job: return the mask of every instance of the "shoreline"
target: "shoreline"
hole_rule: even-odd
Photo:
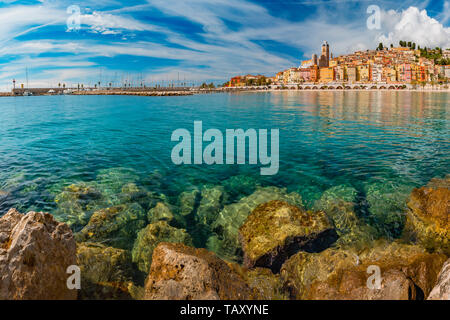
[[[48,93],[32,95],[30,96],[52,96],[65,95],[88,96],[100,95],[111,96],[186,96],[190,96],[199,94],[222,93],[251,93],[274,92],[430,92],[434,93],[445,92],[450,92],[450,88],[446,89],[267,89],[263,90],[253,89],[233,89],[228,89],[203,90],[181,91],[111,91],[107,90],[103,91],[83,91],[64,94],[48,94]],[[0,97],[20,97],[24,95],[13,94],[12,92],[0,92]]]

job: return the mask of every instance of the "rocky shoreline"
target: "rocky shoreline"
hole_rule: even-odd
[[[412,190],[402,219],[402,229],[397,238],[388,239],[378,234],[378,230],[357,214],[352,199],[356,193],[350,188],[329,189],[309,210],[305,209],[299,194],[274,187],[256,187],[253,192],[233,202],[228,201],[237,187],[212,186],[181,192],[175,205],[162,194],[146,191],[131,183],[121,186],[120,200],[107,200],[94,186],[83,184],[69,186],[54,198],[65,217],[32,211],[24,215],[13,209],[0,218],[0,299],[189,299],[277,299],[357,299],[380,300],[450,299],[450,174],[443,179],[432,179],[426,186]],[[81,290],[72,290],[67,287],[67,268],[74,265],[80,268]],[[381,272],[380,283],[374,288],[369,285],[370,269],[376,266]],[[195,248],[197,240],[192,237],[196,232],[206,232],[205,248]],[[374,215],[379,214],[373,202]],[[381,209],[378,217],[385,218]],[[192,222],[199,228],[192,230]],[[401,223],[394,219],[393,224]]]

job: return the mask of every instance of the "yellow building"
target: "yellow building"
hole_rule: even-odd
[[[323,67],[325,68],[320,68],[319,75],[320,78],[319,79],[320,82],[331,82],[335,80],[335,75],[334,68],[332,67]]]
[[[356,82],[357,80],[357,68],[355,67],[347,67],[347,77],[349,82]]]
[[[329,63],[329,67],[337,67],[338,65],[338,61],[336,60],[331,60]]]
[[[357,80],[360,81],[364,82],[368,82],[371,80],[370,77],[370,65],[366,64],[368,65],[361,65],[357,67],[358,69],[358,75]]]

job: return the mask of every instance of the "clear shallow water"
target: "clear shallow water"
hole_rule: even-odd
[[[241,196],[253,193],[255,185],[284,187],[301,195],[305,206],[311,208],[324,192],[333,187],[353,187],[358,192],[358,207],[369,215],[371,210],[388,214],[402,211],[406,199],[412,188],[424,185],[433,177],[442,177],[448,173],[450,162],[450,93],[370,92],[276,92],[270,93],[217,94],[176,97],[85,96],[13,97],[0,98],[0,215],[13,206],[21,211],[40,210],[55,212],[57,205],[54,198],[67,186],[79,182],[103,181],[103,191],[112,195],[119,192],[124,184],[131,182],[167,196],[169,202],[176,204],[177,197],[183,191],[204,185],[226,185],[230,194],[229,202],[236,202]],[[277,176],[259,176],[259,167],[234,165],[196,166],[175,166],[170,159],[171,149],[176,144],[170,141],[171,132],[178,128],[186,128],[192,133],[194,120],[203,120],[203,129],[216,128],[224,132],[228,128],[280,129],[280,168]],[[229,181],[232,176],[240,185],[240,189]]]

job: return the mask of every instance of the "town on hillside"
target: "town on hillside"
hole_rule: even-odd
[[[323,87],[334,84],[336,88],[345,88],[363,84],[374,84],[378,88],[384,88],[383,85],[393,85],[404,88],[406,84],[411,87],[440,84],[447,84],[450,79],[450,49],[433,48],[435,49],[416,47],[416,43],[400,41],[400,47],[395,47],[391,44],[389,48],[380,43],[376,50],[358,51],[350,54],[334,57],[330,50],[330,46],[326,40],[322,45],[320,57],[313,53],[311,60],[302,61],[299,67],[294,67],[278,72],[274,77],[268,77],[261,75],[253,75],[235,76],[228,82],[223,87],[244,87],[263,86],[290,87],[300,85],[317,84]]]

